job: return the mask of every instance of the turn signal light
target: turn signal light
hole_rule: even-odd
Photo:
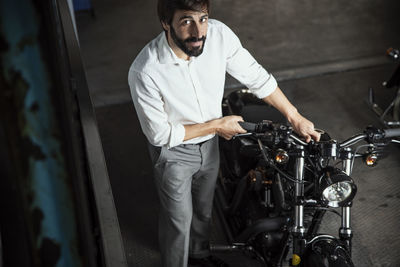
[[[378,158],[376,154],[370,154],[366,156],[365,161],[365,162],[367,166],[371,166],[371,167],[376,165],[377,164],[377,160]]]
[[[282,150],[283,149],[278,149],[276,154],[275,157],[275,161],[280,164],[283,164],[288,162],[289,158],[289,157],[286,151]]]

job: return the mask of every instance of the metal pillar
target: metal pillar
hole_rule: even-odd
[[[62,267],[127,266],[114,203],[97,126],[89,94],[75,34],[66,0],[46,0],[42,1],[26,0],[0,0],[0,151],[0,227],[1,259],[6,266],[55,266]]]

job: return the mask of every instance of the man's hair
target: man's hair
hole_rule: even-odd
[[[169,24],[171,24],[173,17],[174,14],[176,10],[183,10],[202,11],[207,10],[205,11],[209,12],[209,0],[158,0],[158,4],[157,8],[158,14],[160,21]]]

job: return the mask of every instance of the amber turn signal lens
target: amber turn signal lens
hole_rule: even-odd
[[[378,158],[376,154],[370,154],[365,158],[365,162],[367,166],[375,166],[377,164],[377,160]]]
[[[283,164],[288,162],[289,158],[289,157],[286,151],[282,150],[283,149],[278,149],[276,154],[275,157],[275,161],[280,164]]]

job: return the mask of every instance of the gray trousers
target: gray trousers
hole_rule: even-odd
[[[215,137],[201,144],[192,145],[190,144],[184,144],[168,149],[164,147],[156,147],[149,145],[150,154],[153,162],[154,170],[155,182],[161,206],[159,217],[159,242],[163,267],[187,267],[188,256],[195,258],[205,257],[209,255],[209,232],[215,186],[219,165],[218,136]]]

